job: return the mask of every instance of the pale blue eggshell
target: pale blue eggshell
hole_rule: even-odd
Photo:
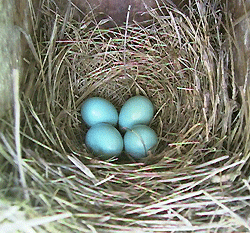
[[[82,118],[86,124],[90,127],[96,124],[101,123],[108,123],[114,125],[116,125],[118,121],[118,113],[114,105],[107,100],[100,97],[93,97],[84,101],[84,102],[81,107],[81,112]]]
[[[119,125],[120,129],[124,129],[128,128],[130,129],[135,125],[139,124],[143,124],[148,125],[152,119],[154,114],[154,107],[150,100],[147,98],[143,96],[134,96],[125,102],[119,114]]]
[[[123,139],[119,131],[113,126],[109,124],[104,123],[100,123],[93,126],[87,131],[85,142],[87,146],[93,153],[94,154],[104,159],[108,159],[115,156],[119,156],[121,153],[123,149]]]
[[[157,135],[154,130],[149,127],[150,126],[142,125],[137,125],[132,128],[132,129],[127,131],[124,136],[124,143],[125,151],[129,154],[136,159],[140,159],[145,157],[148,155],[148,151],[154,149],[157,143]]]

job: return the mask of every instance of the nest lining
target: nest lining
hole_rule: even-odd
[[[34,40],[36,61],[30,60],[30,69],[21,87],[21,138],[23,161],[23,168],[28,189],[24,193],[23,188],[15,185],[18,179],[16,171],[15,154],[11,148],[18,146],[12,143],[12,127],[5,121],[6,126],[2,135],[5,162],[8,166],[0,167],[4,176],[2,184],[11,183],[3,193],[5,199],[9,195],[26,193],[27,203],[17,202],[18,209],[27,211],[23,221],[39,218],[40,223],[30,227],[38,231],[55,232],[54,230],[77,232],[78,230],[89,232],[165,232],[172,231],[185,232],[190,231],[197,232],[218,231],[232,232],[236,229],[242,231],[250,228],[244,216],[249,208],[249,189],[247,184],[249,143],[248,132],[248,107],[246,94],[233,83],[230,90],[229,83],[232,75],[230,59],[231,51],[223,47],[227,42],[221,30],[231,26],[218,23],[222,12],[216,1],[207,5],[196,2],[190,7],[188,16],[173,8],[167,8],[168,15],[164,17],[151,12],[153,16],[152,24],[145,26],[137,23],[107,30],[98,25],[90,27],[93,18],[87,17],[80,23],[70,18],[66,21],[63,15],[58,15],[44,2],[43,9]],[[127,159],[101,161],[91,155],[84,144],[84,139],[87,129],[81,120],[79,109],[83,100],[92,96],[100,96],[110,100],[119,110],[127,99],[138,93],[147,96],[153,103],[157,110],[151,126],[159,136],[159,143],[157,151],[139,164]],[[40,216],[51,216],[51,224],[45,224]],[[61,217],[63,218],[57,223],[52,219]],[[7,175],[10,170],[14,172],[11,178]],[[28,212],[32,205],[33,211]]]

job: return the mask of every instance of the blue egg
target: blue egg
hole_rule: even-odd
[[[84,121],[87,125],[91,127],[92,126],[99,123],[110,123],[108,124],[116,125],[118,121],[118,113],[116,109],[113,104],[108,101],[107,100],[100,97],[93,97],[91,98],[90,98],[85,101],[84,102],[81,107],[81,114]]]
[[[150,126],[142,125],[137,125],[132,128],[132,129],[127,131],[124,136],[124,143],[125,151],[129,154],[136,159],[140,159],[145,157],[148,155],[148,151],[151,150],[155,149],[155,147],[157,143],[157,136],[154,130],[149,127]]]
[[[86,135],[86,139],[85,140],[87,147],[89,147],[93,153],[94,154],[104,159],[108,159],[115,156],[119,156],[121,153],[123,149],[123,139],[119,131],[113,126],[109,124],[104,123],[100,123],[93,126],[89,129]]]
[[[154,114],[154,107],[150,100],[147,98],[143,96],[134,96],[125,102],[125,103],[121,109],[119,116],[119,123],[120,129],[125,129],[129,128],[130,129],[134,126],[140,124],[148,125],[152,119]]]

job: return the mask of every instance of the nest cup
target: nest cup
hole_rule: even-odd
[[[186,7],[184,11],[171,6],[148,10],[151,19],[145,23],[132,23],[108,29],[104,27],[107,20],[95,21],[95,15],[90,12],[79,22],[74,19],[74,7],[62,13],[57,11],[53,1],[41,3],[41,11],[33,16],[35,35],[30,43],[31,55],[27,59],[28,67],[20,84],[20,132],[16,131],[15,119],[2,119],[4,131],[1,135],[4,166],[0,168],[4,177],[1,182],[2,187],[8,183],[8,187],[2,192],[2,196],[18,209],[14,216],[18,219],[19,213],[23,211],[22,220],[31,222],[30,229],[49,232],[75,232],[79,230],[85,232],[211,232],[215,231],[228,232],[245,231],[250,229],[247,216],[249,209],[249,110],[247,86],[238,86],[233,67],[234,54],[232,49],[234,42],[228,33],[234,29],[231,19],[219,1],[211,1],[206,4],[196,1]],[[138,94],[143,95],[151,100],[156,109],[154,117],[150,124],[160,138],[156,151],[140,162],[136,162],[125,156],[118,160],[102,161],[92,155],[84,144],[84,138],[88,129],[82,121],[80,114],[80,108],[83,101],[89,97],[98,96],[109,100],[119,111],[127,99]],[[16,229],[15,220],[5,217],[10,227]],[[11,207],[2,205],[5,210]],[[14,176],[9,178],[10,170]],[[43,216],[48,216],[46,223]],[[20,199],[25,196],[25,202]]]

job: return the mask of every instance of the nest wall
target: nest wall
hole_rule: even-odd
[[[8,204],[1,204],[1,208],[6,212],[14,206],[16,210],[12,218],[8,217],[3,218],[2,229],[17,229],[25,232],[24,228],[16,224],[17,219],[29,224],[27,229],[37,232],[216,232],[246,232],[250,229],[248,216],[249,211],[249,111],[247,82],[242,86],[235,80],[234,63],[234,42],[228,33],[235,30],[232,20],[219,1],[194,2],[186,7],[185,13],[172,6],[148,10],[150,17],[146,24],[137,22],[107,29],[105,26],[106,20],[96,21],[95,15],[90,12],[80,21],[75,20],[74,7],[64,13],[58,12],[53,1],[42,1],[40,14],[33,14],[34,28],[34,38],[29,44],[31,55],[26,61],[29,65],[20,84],[20,117],[2,118],[1,141],[2,165],[1,195]],[[87,129],[81,119],[80,108],[83,101],[92,96],[99,96],[109,100],[119,109],[127,99],[137,94],[145,95],[151,100],[156,108],[156,113],[150,125],[158,134],[159,142],[156,152],[140,162],[133,161],[127,157],[105,161],[100,160],[92,155],[85,146],[84,139]]]

